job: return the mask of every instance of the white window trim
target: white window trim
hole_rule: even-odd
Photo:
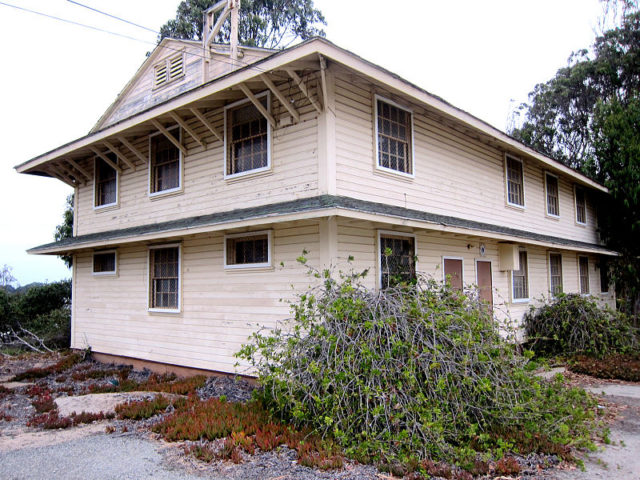
[[[454,256],[442,256],[441,262],[442,268],[442,281],[444,282],[446,281],[445,268],[445,260],[460,260],[462,263],[462,285],[464,289],[465,284],[464,280],[465,270],[464,261],[464,257]]]
[[[267,128],[267,166],[233,174],[228,174],[227,172],[229,151],[228,153],[228,111],[241,105],[247,103],[252,103],[249,98],[237,101],[225,106],[223,114],[224,124],[224,137],[223,172],[225,180],[229,180],[247,176],[250,176],[272,170],[272,127],[270,122],[266,118]],[[266,108],[269,113],[271,112],[271,92],[267,90],[254,96],[258,99],[267,96]]]
[[[515,304],[518,303],[526,303],[530,302],[530,295],[531,297],[529,276],[530,274],[529,270],[530,260],[529,251],[521,248],[518,252],[518,256],[520,252],[524,252],[527,254],[526,279],[526,284],[528,296],[527,298],[514,298],[514,283],[513,270],[509,273],[511,273],[510,278],[511,302]]]
[[[92,255],[92,275],[97,276],[116,276],[118,269],[118,257],[117,250],[113,249],[109,249],[111,250],[106,250],[94,251]],[[97,272],[94,270],[95,264],[95,256],[98,254],[109,254],[114,253],[114,270],[105,272]]]
[[[563,293],[564,291],[564,281],[565,277],[564,272],[564,261],[562,253],[558,251],[547,251],[547,259],[548,281],[548,290],[550,298],[554,299],[558,296],[554,294],[552,290],[551,271],[551,265],[550,261],[551,255],[560,255],[561,279],[561,283]]]
[[[548,196],[547,179],[548,176],[556,178],[557,183],[558,205],[558,212],[560,212],[560,181],[558,176],[550,172],[546,171],[544,173],[544,190],[545,198],[544,196],[545,207],[545,211],[547,216],[555,219],[560,219],[560,213],[556,215],[549,212]]]
[[[405,106],[400,104],[380,95],[376,94],[374,96],[374,134],[375,156],[375,169],[378,171],[413,179],[415,176],[415,158],[414,147],[415,143],[414,132],[414,118],[413,111]],[[379,157],[378,126],[378,100],[382,101],[407,112],[410,116],[411,127],[410,130],[410,144],[411,166],[411,173],[404,172],[386,167],[381,166]]]
[[[120,175],[117,170],[115,170],[116,176],[116,198],[115,202],[107,204],[96,206],[97,173],[98,172],[97,165],[97,161],[104,161],[98,157],[94,157],[94,164],[93,187],[93,210],[101,210],[106,208],[118,206],[119,204],[119,187]],[[112,168],[111,166],[108,167]]]
[[[154,313],[181,313],[182,303],[182,280],[183,276],[182,267],[182,243],[171,243],[169,244],[165,244],[153,245],[148,247],[147,262],[148,291],[147,296],[147,311]],[[174,248],[178,247],[178,305],[176,309],[151,307],[152,284],[151,283],[151,273],[150,269],[151,265],[150,259],[152,250],[168,248]]]
[[[377,230],[377,257],[376,264],[378,271],[377,279],[378,278],[377,284],[379,289],[383,289],[382,282],[382,271],[381,258],[382,254],[381,249],[381,236],[387,235],[400,237],[413,238],[414,244],[415,267],[416,275],[418,271],[418,245],[417,238],[416,234],[389,230]]]
[[[588,216],[587,205],[586,192],[585,188],[575,184],[574,185],[574,219],[577,225],[586,226],[588,222]],[[584,197],[585,222],[581,222],[578,220],[577,197],[577,193],[578,189],[582,190]]]
[[[231,270],[245,269],[268,268],[272,268],[272,230],[263,230],[261,231],[253,231],[241,233],[224,235],[223,247],[224,269]],[[261,263],[239,264],[227,264],[227,239],[245,238],[263,235],[267,234],[267,249],[268,261]]]
[[[148,197],[150,198],[162,196],[183,191],[183,176],[184,172],[183,165],[183,156],[182,152],[178,147],[179,163],[179,176],[178,174],[179,183],[178,187],[173,188],[156,192],[151,192],[152,184],[152,166],[153,160],[151,157],[153,151],[152,146],[152,138],[159,135],[165,135],[161,132],[157,132],[149,135],[149,151],[148,174]],[[178,130],[178,134],[177,138],[180,143],[182,143],[182,129],[178,126],[173,126],[169,128],[164,127],[171,133],[175,130]]]
[[[591,263],[588,255],[577,255],[577,262],[578,284],[578,291],[579,295],[584,296],[591,296],[591,289],[592,291],[590,268],[589,268]],[[581,278],[580,271],[580,258],[587,258],[587,272],[586,270],[587,275],[588,291],[585,293],[582,292]]]
[[[515,208],[522,210],[526,210],[526,199],[525,176],[525,171],[524,164],[523,160],[511,154],[505,153],[504,156],[504,175],[505,197],[506,205]],[[522,190],[523,204],[521,205],[515,203],[509,202],[508,175],[508,160],[509,158],[520,163],[521,164],[522,180]]]

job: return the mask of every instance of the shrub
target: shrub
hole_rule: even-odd
[[[319,434],[334,438],[357,460],[406,464],[411,458],[453,461],[473,470],[478,451],[500,458],[509,449],[526,449],[527,444],[510,442],[514,432],[521,433],[525,439],[538,437],[541,445],[588,444],[594,403],[584,391],[564,389],[560,380],[548,383],[535,377],[526,370],[527,359],[499,334],[499,324],[476,296],[469,296],[432,280],[421,280],[417,286],[390,288],[376,293],[362,286],[359,274],[342,275],[336,280],[326,271],[315,275],[322,278],[322,284],[301,295],[292,307],[293,319],[282,328],[256,333],[238,355],[254,367],[263,386],[262,401],[276,414],[300,427],[310,426]]]
[[[97,413],[82,412],[78,414],[74,411],[70,416],[64,417],[60,417],[57,410],[53,410],[42,414],[33,416],[27,423],[28,426],[36,427],[40,427],[44,429],[64,429],[81,424],[90,423],[101,420],[114,418],[114,414],[101,412]]]
[[[528,347],[541,356],[554,355],[570,356],[576,354],[582,354],[599,357],[616,353],[627,353],[638,349],[639,341],[638,332],[623,314],[598,305],[595,300],[576,294],[565,294],[554,301],[538,308],[532,307],[524,318],[525,329]]]
[[[610,355],[603,359],[584,356],[576,356],[569,361],[569,370],[576,373],[584,374],[599,378],[608,379],[616,379],[636,382],[640,382],[640,353],[633,355]]]
[[[166,410],[170,403],[169,399],[162,395],[156,395],[152,400],[132,401],[116,405],[115,411],[119,418],[124,419],[130,419],[137,420],[149,418],[161,412]]]

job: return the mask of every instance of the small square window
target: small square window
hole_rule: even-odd
[[[110,206],[117,204],[117,187],[118,175],[115,169],[100,158],[96,158],[95,162],[94,177],[94,183],[95,187],[94,194],[94,208]],[[117,157],[113,154],[108,154],[107,157],[117,165]]]
[[[150,137],[150,195],[169,192],[181,189],[182,163],[181,151],[164,135],[159,133]],[[180,142],[180,128],[174,128],[168,131]]]
[[[225,177],[234,176],[252,172],[264,171],[270,168],[270,147],[271,125],[254,104],[246,100],[225,107],[225,139],[226,161]],[[266,93],[258,96],[260,101],[267,111],[270,111],[270,96]]]
[[[580,224],[587,224],[586,200],[585,191],[583,188],[576,186],[575,189],[575,198],[576,218],[576,222]]]
[[[416,258],[415,237],[400,234],[386,233],[380,233],[379,238],[380,256],[379,260],[380,278],[380,285],[382,289],[404,283],[410,284],[416,281],[417,277],[416,270]]]
[[[150,291],[149,307],[153,310],[178,311],[180,307],[180,246],[162,246],[150,248],[149,267]]]
[[[519,270],[512,271],[512,281],[513,299],[516,301],[525,301],[529,299],[528,280],[528,257],[526,251],[519,251]]]
[[[507,203],[514,206],[525,207],[524,192],[523,165],[521,160],[515,158],[507,155],[505,161],[506,165],[505,169],[506,173]]]
[[[554,297],[562,293],[563,289],[562,270],[562,258],[561,254],[549,253],[549,265],[550,287],[550,294]]]
[[[271,232],[269,231],[230,235],[225,237],[225,268],[246,268],[267,267],[271,267]]]
[[[589,262],[588,257],[584,256],[578,256],[579,270],[579,278],[580,294],[590,294],[589,275]]]
[[[116,251],[104,251],[102,252],[95,252],[93,255],[93,274],[100,275],[112,275],[116,273]]]
[[[551,216],[557,217],[560,215],[559,206],[559,198],[558,177],[555,176],[548,173],[545,174],[546,184],[546,194],[547,214]]]
[[[406,174],[413,175],[412,140],[412,113],[409,111],[382,99],[376,97],[376,122],[377,164],[378,168],[389,170]]]

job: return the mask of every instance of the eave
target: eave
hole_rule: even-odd
[[[322,195],[316,197],[228,211],[176,220],[78,236],[33,248],[27,253],[36,254],[67,254],[90,249],[153,241],[175,239],[187,236],[269,224],[322,218],[332,216],[368,221],[382,225],[391,225],[516,243],[605,255],[616,255],[616,253],[599,245],[464,219],[351,198],[342,196]]]
[[[606,188],[578,172],[524,145],[487,123],[431,94],[394,74],[324,39],[314,38],[285,50],[278,52],[170,99],[165,102],[29,160],[15,167],[18,172],[54,176],[72,185],[82,182],[83,175],[76,171],[67,159],[77,163],[78,158],[94,156],[95,145],[104,145],[104,141],[113,142],[114,138],[137,132],[154,130],[152,123],[162,117],[167,118],[178,109],[198,108],[200,104],[225,92],[248,82],[264,81],[259,78],[279,70],[289,72],[295,69],[296,62],[318,62],[319,56],[342,65],[386,88],[425,106],[458,125],[471,135],[479,136],[486,141],[492,142],[505,151],[539,162],[552,171],[566,175],[576,182],[602,192],[609,192]],[[309,98],[316,108],[321,108],[320,99]],[[51,163],[56,161],[54,169]]]

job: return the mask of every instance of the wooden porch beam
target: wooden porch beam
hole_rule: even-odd
[[[127,148],[139,159],[145,164],[148,162],[148,158],[146,157],[136,148],[123,136],[118,136],[117,139]]]
[[[321,88],[323,100],[323,106],[327,107],[328,92],[328,88],[327,84],[326,75],[327,64],[324,55],[318,54],[320,66],[321,80]]]
[[[224,142],[223,137],[212,124],[208,121],[203,113],[199,109],[194,107],[189,109],[199,121],[205,125],[208,129],[219,141]]]
[[[78,185],[74,183],[74,182],[59,174],[48,169],[46,170],[52,177],[56,178],[66,184],[74,188]]]
[[[155,119],[151,119],[150,121],[154,126],[157,129],[172,143],[180,150],[185,157],[187,156],[187,149],[164,127]]]
[[[91,178],[86,176],[81,172],[74,168],[67,160],[61,159],[60,166],[63,170],[65,172],[76,179],[80,183],[88,183]]]
[[[261,74],[260,77],[265,84],[273,93],[280,102],[288,111],[294,118],[296,122],[300,122],[300,115],[289,100],[283,95],[274,83],[266,74]]]
[[[136,167],[135,164],[125,157],[123,153],[118,149],[110,142],[106,140],[105,139],[102,143],[113,153],[115,154],[117,158],[125,164],[134,171],[136,171]]]
[[[76,178],[65,169],[57,164],[53,164],[48,171],[57,178],[64,182],[73,187],[77,186],[79,182]],[[56,171],[55,169],[61,170],[61,172]]]
[[[68,163],[79,172],[89,180],[91,180],[93,177],[89,172],[78,164],[78,163],[71,159],[66,159],[64,160]]]
[[[293,69],[289,68],[284,69],[294,81],[303,94],[305,95],[314,107],[319,113],[322,113],[322,107],[310,94],[307,88],[302,80]]]
[[[244,83],[240,83],[238,86],[260,112],[269,122],[274,130],[276,127],[276,123],[274,118],[259,100],[255,96],[251,91]]]
[[[197,134],[195,132],[178,114],[173,111],[169,112],[169,114],[174,120],[179,125],[199,144],[206,150],[207,146],[203,139]]]
[[[90,147],[89,147],[92,152],[113,168],[121,175],[122,171],[120,167],[114,162],[96,148],[92,146]]]

